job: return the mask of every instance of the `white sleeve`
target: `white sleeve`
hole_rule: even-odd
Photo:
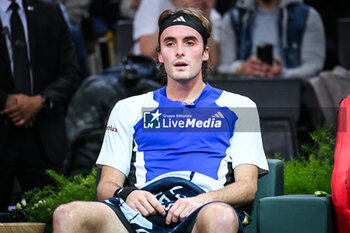
[[[211,35],[213,39],[216,43],[220,43],[220,37],[222,22],[221,16],[215,9],[211,9],[210,14],[210,19],[212,26],[212,30]]]
[[[232,169],[242,164],[252,164],[256,165],[259,169],[259,175],[266,173],[269,170],[263,147],[261,134],[260,129],[260,125],[258,113],[255,103],[251,101],[248,107],[234,109],[234,111],[237,115],[238,119],[235,125],[234,134],[231,140],[231,145],[228,152],[232,159]]]
[[[133,37],[134,41],[138,40],[142,36],[147,35],[151,35],[155,34],[158,30],[158,17],[164,10],[169,9],[175,8],[170,0],[142,0],[139,7],[135,14],[133,24]]]
[[[224,15],[222,22],[220,37],[220,58],[219,62],[218,71],[221,73],[233,74],[236,73],[237,68],[243,63],[243,61],[237,60],[236,55],[237,54],[236,49],[236,35],[234,31],[232,26],[230,12],[229,12]]]
[[[108,121],[104,138],[100,153],[96,163],[98,166],[105,165],[112,167],[117,169],[123,173],[128,176],[130,169],[131,158],[132,154],[132,150],[133,136],[134,132],[133,125],[130,121],[127,105],[122,102],[118,102],[113,109],[108,120]]]
[[[157,1],[149,0],[142,0],[138,9],[135,14],[133,24],[133,37],[134,41],[138,40],[141,36],[147,35],[151,35],[157,32],[158,28],[157,20],[159,15],[158,11],[158,7],[153,3]]]

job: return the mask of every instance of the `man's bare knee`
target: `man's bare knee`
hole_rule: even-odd
[[[106,233],[115,232],[127,232],[127,231],[114,212],[111,208],[104,204],[99,202],[88,202],[76,201],[60,206],[55,210],[54,215],[54,233],[77,232],[81,233],[84,232],[102,232]]]
[[[210,209],[206,212],[212,212],[217,214],[210,214],[210,218],[213,219],[213,224],[217,225],[218,226],[230,226],[235,223],[237,222],[238,224],[238,218],[233,208],[226,204],[218,203],[214,204],[216,205],[208,206]]]
[[[54,232],[65,232],[65,229],[69,229],[68,228],[72,229],[80,226],[80,222],[82,221],[82,217],[84,217],[77,214],[79,206],[83,203],[81,202],[72,202],[70,203],[61,205],[57,207],[53,214],[53,222]]]
[[[53,218],[54,222],[57,221],[55,222],[59,221],[58,222],[66,220],[71,219],[71,217],[74,217],[73,213],[80,204],[80,202],[70,202],[72,203],[63,204],[56,208],[55,212],[54,210]]]
[[[199,213],[197,217],[196,223],[192,232],[237,232],[239,227],[239,221],[236,213],[233,208],[226,204],[222,203],[211,203],[202,208]]]

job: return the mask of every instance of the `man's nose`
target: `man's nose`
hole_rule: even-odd
[[[177,52],[176,56],[179,57],[180,57],[184,56],[184,52],[183,47],[180,43],[177,47]]]

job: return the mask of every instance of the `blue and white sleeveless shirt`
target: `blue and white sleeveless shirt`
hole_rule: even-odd
[[[166,177],[179,177],[190,181],[206,191],[216,190],[233,181],[233,169],[242,164],[255,164],[259,169],[259,175],[268,172],[268,167],[262,143],[258,113],[255,103],[246,97],[214,88],[207,84],[199,97],[192,104],[169,100],[166,96],[166,86],[158,90],[119,101],[114,107],[109,118],[101,150],[96,163],[98,166],[105,165],[118,169],[130,179],[132,185],[141,188],[150,183]]]

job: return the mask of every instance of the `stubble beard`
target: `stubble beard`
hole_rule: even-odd
[[[177,71],[175,74],[167,74],[168,79],[174,80],[175,82],[184,83],[189,82],[195,79],[200,76],[200,71],[195,73],[187,72],[189,74],[181,75],[181,73]]]

